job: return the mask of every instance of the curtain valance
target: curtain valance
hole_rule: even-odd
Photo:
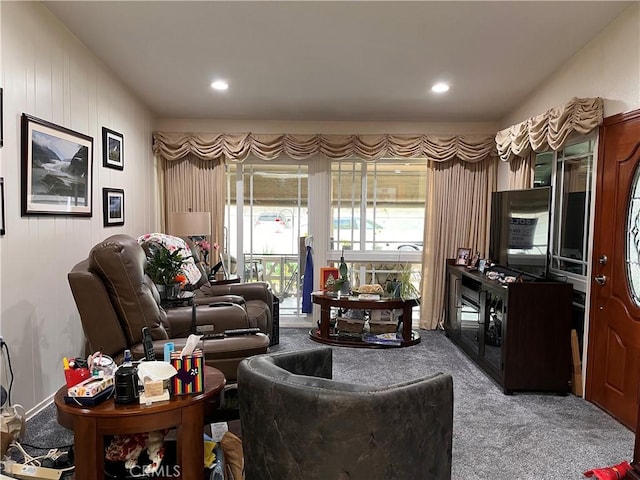
[[[500,158],[504,161],[511,161],[515,156],[526,157],[531,151],[540,152],[550,149],[559,150],[573,132],[587,134],[603,122],[603,100],[599,98],[573,98],[567,103],[561,106],[553,108],[540,115],[529,118],[525,121],[500,131],[496,135],[495,140]]]
[[[191,153],[204,160],[221,159],[242,162],[251,154],[263,160],[273,160],[283,155],[300,161],[316,155],[322,155],[331,159],[344,159],[354,157],[371,160],[387,157],[414,158],[425,158],[437,162],[448,161],[456,158],[468,162],[478,162],[490,155],[496,156],[494,137],[487,135],[395,135],[388,134],[368,135],[328,135],[254,134],[250,133],[232,134],[178,133],[154,132],[153,137],[153,153],[171,161],[180,159]]]

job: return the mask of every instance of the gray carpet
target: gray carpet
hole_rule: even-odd
[[[624,460],[631,461],[635,436],[632,432],[592,404],[572,395],[522,394],[504,395],[499,387],[481,371],[440,331],[422,332],[422,343],[412,347],[380,350],[334,347],[334,379],[371,385],[386,385],[421,377],[440,371],[452,373],[454,381],[454,399],[453,478],[457,480],[580,479],[583,472],[592,468],[614,465]],[[56,424],[54,407],[50,406],[28,422],[25,443],[48,448],[73,443],[71,434]],[[323,346],[308,339],[307,329],[280,329],[280,345],[272,347],[272,351],[278,351],[317,348]]]

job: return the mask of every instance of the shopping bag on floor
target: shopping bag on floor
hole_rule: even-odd
[[[16,404],[17,405],[3,407],[1,411],[0,418],[0,458],[4,458],[9,445],[13,442],[21,439],[24,434],[25,426],[25,411],[22,405]]]
[[[599,480],[620,480],[625,478],[626,472],[631,469],[630,463],[624,461],[612,467],[599,468],[590,470],[584,473],[584,477],[594,477]]]

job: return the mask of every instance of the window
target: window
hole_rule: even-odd
[[[552,157],[553,210],[552,214],[553,220],[550,254],[550,270],[557,274],[566,275],[578,289],[585,291],[589,249],[588,248],[592,186],[592,179],[596,141],[595,137],[571,142],[560,151],[537,154],[536,166]],[[536,171],[535,180],[541,180]]]
[[[331,221],[330,250],[388,251],[409,250],[422,250],[427,176],[425,160],[394,160],[388,159],[370,163],[358,160],[332,162]]]

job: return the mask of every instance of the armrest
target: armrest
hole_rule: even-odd
[[[200,289],[204,295],[208,297],[226,295],[237,295],[242,297],[246,300],[263,300],[272,310],[273,296],[269,284],[265,282],[248,282],[244,283],[238,283],[223,285],[214,285],[208,284],[201,287]]]
[[[196,326],[209,326],[213,328],[206,330],[206,333],[223,333],[226,329],[245,328],[250,327],[246,310],[241,306],[236,304],[224,302],[215,304],[215,306],[204,305],[196,307]],[[179,307],[170,309],[166,313],[167,323],[169,324],[170,332],[172,338],[186,337],[192,333],[192,307]]]
[[[220,295],[218,296],[202,296],[193,298],[193,302],[197,305],[209,305],[213,303],[219,303],[221,302],[232,303],[240,305],[245,305],[246,301],[244,297],[237,295]]]

